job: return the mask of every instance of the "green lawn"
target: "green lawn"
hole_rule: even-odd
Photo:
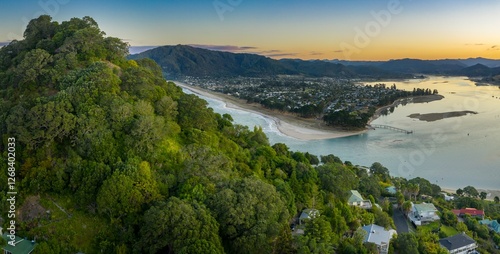
[[[426,225],[420,226],[421,230],[423,230],[429,232],[436,232],[438,229],[440,225],[440,222],[439,221],[435,221]]]
[[[442,225],[440,229],[441,231],[445,233],[447,237],[452,236],[458,233],[458,231],[454,228],[450,226],[448,226]]]

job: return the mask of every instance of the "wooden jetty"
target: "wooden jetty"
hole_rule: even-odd
[[[379,128],[383,129],[387,129],[391,130],[408,134],[412,134],[413,132],[413,130],[407,130],[391,126],[386,125],[372,124],[368,126],[374,129]]]

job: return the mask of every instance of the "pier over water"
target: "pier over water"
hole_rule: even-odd
[[[386,125],[372,124],[368,126],[374,129],[378,128],[383,129],[387,129],[404,133],[408,134],[412,134],[413,132],[413,130],[407,130],[399,128]]]

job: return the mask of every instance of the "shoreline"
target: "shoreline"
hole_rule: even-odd
[[[477,188],[477,190],[479,193],[484,191],[485,192],[487,193],[487,196],[485,200],[492,201],[493,201],[495,196],[496,196],[500,197],[500,190],[492,189],[485,189]],[[443,187],[441,188],[442,192],[445,192],[449,194],[456,194],[456,190],[458,190],[458,188],[453,188]]]
[[[255,103],[249,104],[244,100],[224,94],[206,90],[202,88],[194,86],[178,81],[171,81],[179,86],[189,90],[195,94],[201,95],[218,100],[223,102],[227,108],[236,109],[256,114],[274,122],[279,132],[284,135],[295,139],[305,141],[331,139],[352,136],[362,134],[368,132],[369,128],[357,131],[345,131],[333,129],[317,119],[302,119],[296,116],[282,112],[277,112],[263,107],[259,104]],[[443,99],[443,95],[427,95],[421,96],[398,99],[392,104],[378,108],[372,117],[368,122],[368,125],[382,115],[382,111],[406,103],[426,103]],[[484,191],[490,195],[485,200],[493,200],[495,196],[500,196],[500,189],[482,188],[477,188],[479,192]],[[454,194],[458,188],[450,187],[442,187],[442,191]]]
[[[382,116],[382,112],[391,108],[392,107],[396,107],[402,104],[407,103],[428,103],[434,101],[440,100],[444,98],[444,96],[437,94],[433,94],[435,95],[427,95],[411,97],[398,99],[391,104],[378,108],[368,122],[368,125],[373,121]]]
[[[369,129],[365,129],[356,131],[347,131],[336,129],[329,127],[320,120],[316,119],[306,119],[282,112],[278,112],[265,108],[259,104],[255,103],[250,104],[245,101],[244,100],[227,95],[210,91],[181,82],[177,81],[172,81],[177,85],[191,91],[196,94],[223,101],[228,108],[237,109],[260,115],[271,120],[276,124],[278,131],[287,136],[300,140],[308,141],[311,140],[318,140],[338,138],[352,136],[366,133]]]

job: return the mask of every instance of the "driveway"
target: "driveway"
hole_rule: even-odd
[[[396,207],[394,207],[393,212],[393,218],[396,228],[396,230],[398,234],[411,232],[410,231],[410,229],[406,219],[402,211],[400,210]]]

